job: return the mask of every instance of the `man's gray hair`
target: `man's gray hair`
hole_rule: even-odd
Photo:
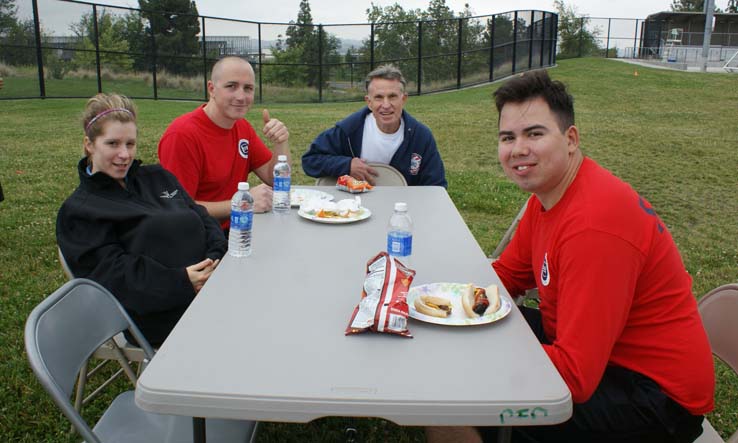
[[[365,83],[365,88],[368,93],[368,88],[371,81],[376,78],[390,80],[396,80],[400,82],[402,86],[402,92],[405,92],[406,81],[403,75],[399,69],[393,65],[380,65],[369,73],[366,78]]]

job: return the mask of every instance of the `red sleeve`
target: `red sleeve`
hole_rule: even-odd
[[[552,345],[543,345],[545,350],[569,388],[575,403],[581,403],[589,399],[600,382],[614,346],[625,326],[633,300],[637,278],[645,260],[637,249],[623,240],[612,235],[597,231],[589,230],[576,235],[560,244],[550,274],[552,280],[557,279],[558,297],[555,308],[555,328]]]
[[[158,152],[159,160],[162,166],[176,176],[177,179],[193,200],[198,200],[197,191],[199,188],[200,176],[203,166],[204,160],[200,154],[197,141],[177,131],[166,131],[160,141],[158,147]]]

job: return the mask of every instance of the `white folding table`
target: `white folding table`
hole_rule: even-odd
[[[407,202],[414,224],[413,254],[410,266],[418,272],[412,285],[436,282],[472,282],[482,287],[497,282],[504,298],[510,298],[447,193],[442,187],[378,187],[360,197],[372,214],[367,220],[346,224],[323,224],[301,218],[294,208],[288,215],[262,214],[254,216],[253,254],[244,260],[226,256],[138,380],[135,402],[146,411],[190,416],[304,423],[323,416],[380,417],[402,425],[463,425],[518,426],[554,424],[567,420],[573,411],[570,392],[515,306],[506,318],[486,325],[459,327],[430,324],[411,319],[408,326],[414,338],[375,333],[347,336],[343,334],[361,294],[367,260],[386,248],[386,226],[396,201]],[[354,197],[330,187],[321,187],[339,199]]]

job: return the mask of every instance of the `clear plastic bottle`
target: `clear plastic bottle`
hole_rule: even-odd
[[[273,200],[272,209],[274,213],[288,213],[290,209],[291,168],[287,161],[287,155],[278,155],[278,163],[275,164],[273,172]]]
[[[253,215],[253,207],[254,201],[249,192],[249,183],[245,182],[239,182],[238,186],[238,190],[234,195],[231,201],[231,210],[228,253],[235,257],[246,257],[250,255],[252,251],[251,247]]]
[[[387,251],[389,255],[398,259],[405,265],[409,266],[412,253],[413,223],[408,211],[407,204],[403,202],[397,202],[394,206],[394,212],[390,219],[388,224],[387,245]]]

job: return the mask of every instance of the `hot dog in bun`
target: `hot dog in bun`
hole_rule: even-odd
[[[496,312],[500,306],[500,298],[497,286],[493,284],[485,288],[487,289],[476,287],[472,284],[468,284],[461,296],[462,305],[467,317],[474,318],[482,316],[488,312]]]
[[[431,295],[422,295],[414,299],[415,310],[423,314],[435,317],[446,318],[450,316],[452,311],[452,305],[451,301],[445,298]]]

